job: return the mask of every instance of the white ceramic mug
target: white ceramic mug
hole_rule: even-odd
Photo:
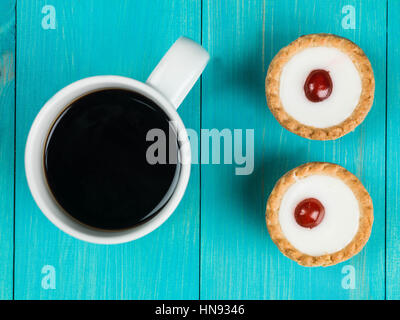
[[[60,229],[74,237],[89,242],[104,244],[114,244],[126,242],[139,238],[149,233],[161,225],[173,213],[183,196],[190,176],[191,156],[190,145],[185,127],[176,110],[202,73],[209,59],[209,54],[199,44],[185,37],[181,37],[173,45],[165,55],[151,74],[146,83],[120,76],[96,76],[77,81],[64,88],[54,95],[43,107],[35,119],[29,133],[25,151],[25,171],[30,190],[36,203],[49,220]],[[81,223],[73,218],[60,206],[51,193],[45,176],[44,161],[44,152],[46,140],[52,126],[61,113],[76,99],[103,88],[117,88],[130,90],[139,93],[155,102],[168,116],[175,127],[180,142],[179,153],[181,164],[179,177],[174,192],[163,208],[154,216],[148,220],[129,229],[111,231],[92,228]]]

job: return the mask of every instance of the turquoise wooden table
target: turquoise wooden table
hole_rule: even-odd
[[[9,299],[400,299],[400,187],[400,107],[399,103],[400,81],[400,0],[297,0],[238,1],[234,0],[149,0],[0,0],[0,298]],[[174,214],[163,226],[144,238],[130,243],[112,246],[94,245],[77,240],[58,230],[41,213],[30,195],[24,172],[24,150],[27,134],[35,116],[46,101],[57,91],[73,81],[93,75],[114,74],[145,80],[169,46],[183,34],[203,44],[212,58],[204,74],[179,109],[186,126],[193,129],[254,129],[254,171],[249,175],[235,175],[235,164],[193,164],[189,185],[183,200]],[[363,48],[373,64],[376,81],[375,101],[367,120],[353,132],[336,141],[320,142],[303,139],[281,128],[267,108],[264,92],[264,80],[269,63],[278,50],[301,35],[316,32],[330,32],[349,38]],[[264,214],[267,197],[277,179],[288,170],[307,161],[328,161],[338,163],[357,175],[368,189],[374,201],[375,220],[371,237],[363,252],[348,261],[329,268],[304,268],[284,257],[273,244],[265,227]]]

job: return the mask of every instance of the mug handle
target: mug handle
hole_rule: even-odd
[[[185,37],[180,37],[171,47],[164,56],[150,75],[146,82],[150,86],[158,91],[169,100],[172,105],[177,109],[186,96],[194,85],[206,66],[210,57],[208,53],[202,46],[190,39]]]

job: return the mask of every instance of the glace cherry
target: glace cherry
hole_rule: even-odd
[[[327,71],[320,69],[311,71],[305,82],[304,87],[305,94],[308,99],[313,102],[320,102],[328,98],[331,94],[333,86],[332,79]]]
[[[324,217],[325,213],[325,209],[323,205],[322,205],[320,201],[314,198],[309,198],[302,201],[296,206],[294,215],[297,223],[301,226],[305,228],[309,228],[311,229],[319,225],[322,221]]]

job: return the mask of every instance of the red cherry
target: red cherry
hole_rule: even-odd
[[[296,206],[294,214],[296,222],[301,226],[305,228],[309,228],[311,229],[317,226],[321,223],[323,219],[325,214],[325,210],[323,206],[320,201],[314,198],[309,198],[302,201]]]
[[[331,77],[327,71],[320,69],[311,71],[305,82],[304,87],[305,94],[308,99],[313,102],[320,102],[328,98],[331,94],[333,86]]]

